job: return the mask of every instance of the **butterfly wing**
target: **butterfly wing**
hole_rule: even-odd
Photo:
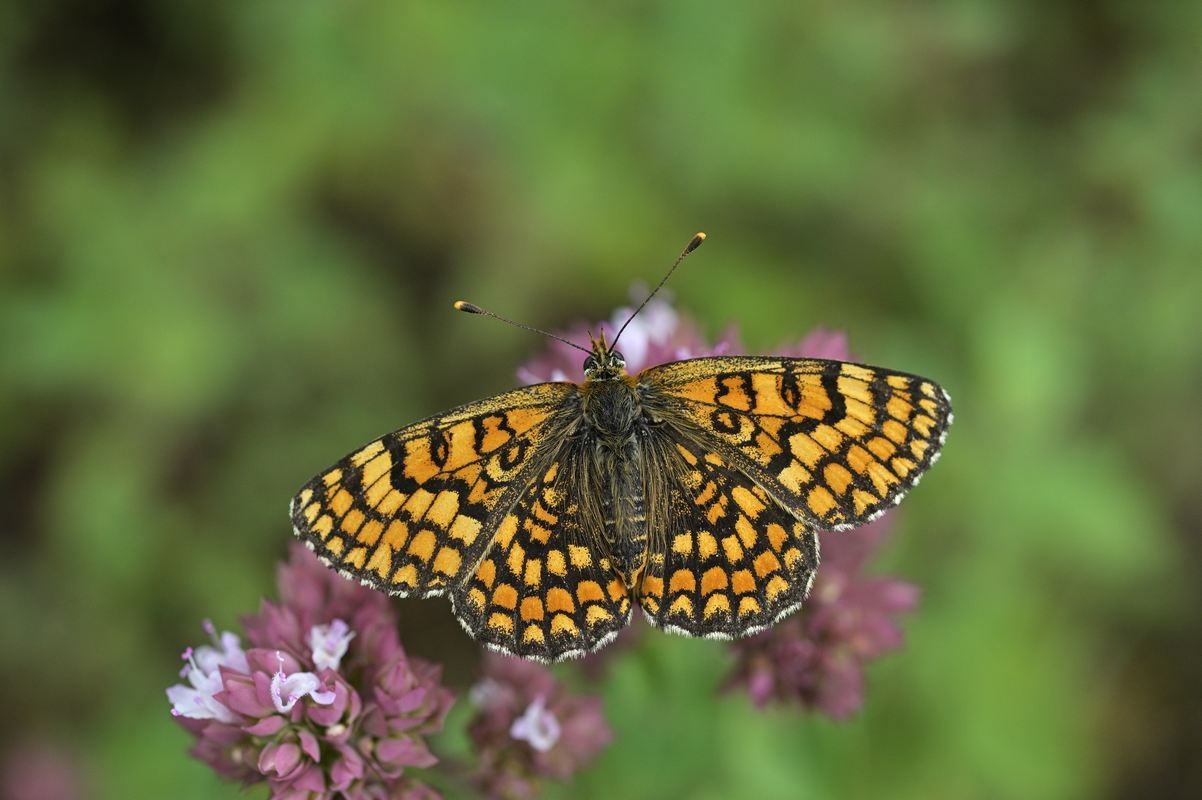
[[[728,461],[796,514],[824,529],[842,529],[866,523],[899,501],[938,456],[952,418],[950,399],[943,389],[926,378],[874,367],[828,360],[763,357],[711,357],[672,363],[644,370],[637,378],[644,387],[644,408],[686,429],[699,429],[709,436]]]
[[[296,535],[329,565],[369,586],[397,595],[422,597],[440,595],[472,573],[508,511],[539,473],[539,469],[579,422],[578,388],[572,383],[546,383],[515,390],[449,411],[395,431],[362,447],[308,482],[291,501],[291,517]]]
[[[753,634],[796,610],[805,599],[818,566],[818,543],[813,527],[794,516],[745,473],[738,470],[700,434],[667,425],[649,439],[646,451],[649,475],[655,476],[649,485],[649,558],[639,589],[639,601],[650,623],[670,631],[709,638],[731,638]]]
[[[465,630],[495,650],[541,661],[554,661],[580,656],[604,646],[628,623],[632,607],[629,592],[612,567],[598,525],[601,516],[588,504],[595,501],[587,493],[586,460],[587,441],[578,440],[565,446],[526,488],[516,503],[500,522],[495,538],[472,575],[451,594],[454,610]]]

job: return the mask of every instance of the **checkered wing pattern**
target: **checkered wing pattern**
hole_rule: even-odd
[[[532,483],[501,521],[493,541],[470,578],[451,595],[457,617],[469,633],[495,650],[541,661],[554,661],[582,655],[606,645],[630,619],[631,601],[628,590],[611,565],[607,549],[594,521],[585,511],[589,499],[580,495],[586,463],[579,448],[567,445]]]
[[[639,601],[650,623],[677,633],[714,638],[731,638],[753,634],[799,608],[807,594],[818,565],[818,541],[812,528],[795,517],[706,442],[664,432],[648,447],[649,467],[666,480],[656,486],[649,504],[661,510],[663,535],[651,538],[648,563],[641,582]]]
[[[579,421],[578,386],[570,383],[548,383],[523,388],[467,405],[398,430],[360,448],[308,482],[292,500],[291,515],[295,533],[327,564],[367,585],[397,595],[423,597],[443,594],[472,573],[510,509],[537,476],[551,446]]]
[[[944,389],[924,378],[880,368],[827,360],[762,357],[713,357],[676,362],[644,370],[638,377],[652,403],[660,403],[664,416],[679,417],[711,436],[714,447],[732,467],[744,473],[796,514],[823,529],[843,529],[863,524],[898,502],[937,458],[952,419],[950,400]]]

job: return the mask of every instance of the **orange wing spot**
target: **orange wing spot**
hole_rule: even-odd
[[[929,397],[936,397],[936,388],[932,383],[924,381],[920,385],[920,391],[925,395]]]
[[[542,481],[545,485],[550,486],[555,480],[558,474],[559,468],[559,463],[556,462],[551,464],[544,474]]]
[[[870,381],[874,379],[877,373],[871,369],[860,365],[848,363],[841,364],[841,374],[864,381]]]
[[[382,540],[389,545],[394,551],[398,551],[402,550],[409,535],[409,526],[404,522],[397,520],[392,520],[386,529]]]
[[[835,428],[844,435],[852,439],[861,439],[869,433],[870,429],[869,425],[861,421],[850,416],[847,416],[835,423]]]
[[[343,474],[341,469],[335,469],[323,475],[322,479],[326,486],[330,487],[340,482]]]
[[[527,586],[534,587],[538,587],[541,583],[541,579],[542,563],[535,559],[526,560],[525,567],[524,582]]]
[[[847,469],[840,464],[836,463],[831,463],[826,466],[823,474],[827,484],[835,493],[840,495],[846,492],[853,479],[853,477]]]
[[[696,578],[693,572],[687,569],[678,569],[672,574],[669,584],[669,593],[688,592],[693,592],[696,588]]]
[[[697,506],[703,507],[709,504],[717,493],[717,484],[712,480],[707,482],[703,489],[695,496],[694,501]]]
[[[442,547],[439,551],[434,561],[433,569],[449,577],[453,577],[458,573],[461,566],[461,556],[459,551],[448,547]]]
[[[856,473],[861,475],[866,474],[871,464],[876,463],[869,452],[858,445],[854,445],[848,449],[846,456],[847,462]]]
[[[408,548],[409,553],[422,561],[423,563],[428,562],[433,555],[436,544],[436,536],[434,532],[428,529],[422,529],[411,541]]]
[[[496,563],[490,558],[483,560],[478,567],[475,576],[486,588],[492,588],[496,578]]]
[[[671,602],[668,613],[670,614],[677,614],[689,617],[693,617],[693,604],[688,595],[681,595]]]
[[[381,451],[376,455],[364,464],[361,479],[361,485],[364,487],[371,487],[382,477],[391,470],[392,464],[392,460],[390,454],[381,447]]]
[[[886,409],[890,416],[903,422],[908,421],[910,413],[913,411],[913,407],[910,403],[895,394],[886,402]]]
[[[925,438],[930,438],[932,428],[935,424],[935,420],[928,416],[920,414],[915,416],[911,423],[916,430]]]
[[[705,605],[703,614],[704,618],[708,620],[720,614],[730,614],[731,610],[729,598],[724,594],[716,594],[708,598]]]
[[[699,555],[702,560],[708,559],[718,552],[718,546],[715,537],[710,533],[706,531],[702,531],[697,536],[697,550]]]
[[[868,473],[878,494],[882,497],[889,495],[890,487],[899,483],[899,478],[878,462],[873,462],[869,467]]]
[[[739,601],[738,615],[741,617],[744,616],[761,614],[762,610],[757,598],[752,597],[742,597]]]
[[[585,569],[592,565],[592,558],[587,548],[577,545],[569,545],[568,549],[569,559],[572,566],[578,569]]]
[[[845,398],[845,409],[847,416],[860,423],[864,423],[870,426],[875,425],[877,418],[876,410],[868,403],[856,398]]]
[[[812,431],[810,435],[817,443],[830,452],[834,452],[838,450],[844,440],[843,435],[837,430],[830,425],[820,424]]]
[[[514,537],[518,528],[518,518],[513,514],[508,514],[502,521],[497,530],[494,542],[496,546],[502,550],[508,548]]]
[[[603,602],[605,598],[601,586],[595,581],[588,580],[580,582],[576,588],[577,601],[582,605],[588,602]]]
[[[906,458],[899,456],[892,459],[890,463],[893,469],[897,475],[904,479],[911,472],[917,467],[914,462]]]
[[[905,442],[907,435],[907,429],[902,423],[890,418],[882,424],[882,430],[890,440],[899,445]]]
[[[393,490],[389,481],[378,481],[366,487],[364,494],[364,499],[369,507],[376,508],[388,493]]]
[[[879,504],[879,499],[870,493],[860,489],[853,490],[853,501],[856,515],[860,515],[868,509]]]
[[[613,601],[617,601],[626,594],[624,583],[616,577],[610,580],[606,587],[609,598]]]
[[[470,546],[475,540],[482,526],[479,521],[463,515],[458,515],[449,527],[449,536],[463,542],[466,546]]]
[[[375,549],[367,564],[367,569],[375,571],[380,576],[381,580],[387,580],[392,570],[392,552],[388,545],[381,543]]]
[[[403,473],[420,485],[424,483],[439,472],[439,467],[433,463],[429,449],[429,443],[424,437],[405,442],[405,453],[403,459]]]
[[[835,500],[828,490],[821,486],[816,486],[808,494],[806,499],[807,505],[811,513],[819,517],[823,517],[836,507]]]
[[[911,451],[917,459],[922,460],[930,445],[931,444],[927,441],[916,439],[910,443]]]
[[[384,445],[381,440],[377,440],[370,443],[351,456],[351,463],[357,467],[361,467],[366,463],[384,450]]]
[[[481,452],[486,453],[493,451],[500,447],[510,440],[512,434],[500,427],[503,421],[500,417],[487,417],[483,421],[485,432],[481,446]]]
[[[659,614],[660,605],[659,598],[643,594],[641,602],[645,610],[653,616]]]
[[[546,605],[549,613],[562,612],[573,613],[575,610],[575,605],[569,592],[561,587],[551,587],[546,594]]]
[[[526,644],[547,644],[546,635],[544,635],[541,628],[536,625],[528,625],[522,635],[522,640]]]
[[[764,551],[755,558],[753,565],[757,574],[762,577],[779,570],[781,566],[779,561],[774,553],[770,551]]]
[[[754,547],[758,537],[755,528],[748,522],[746,518],[740,515],[739,519],[735,522],[735,530],[744,547],[750,549]]]
[[[731,577],[731,588],[735,593],[740,595],[752,593],[756,591],[757,585],[756,581],[751,572],[746,569],[742,569],[733,573]]]
[[[566,577],[566,567],[564,555],[561,550],[550,550],[546,556],[546,565],[549,572],[559,577]]]
[[[548,412],[542,410],[522,409],[515,409],[506,413],[505,417],[508,427],[514,430],[519,435],[525,432],[535,425],[539,423],[548,416]]]
[[[900,375],[889,375],[885,377],[889,386],[896,389],[908,390],[910,384],[910,380],[904,376]]]
[[[313,497],[313,490],[305,487],[300,493],[297,499],[297,507],[305,507]]]
[[[546,544],[549,540],[552,533],[549,529],[537,524],[531,522],[527,520],[526,528],[532,540],[540,544]]]
[[[735,502],[750,519],[755,520],[765,508],[765,503],[749,490],[742,486],[736,486],[731,492],[731,496]]]
[[[722,539],[722,543],[725,559],[732,564],[740,561],[743,557],[744,551],[736,536],[729,536]],[[740,522],[745,518],[740,517]]]
[[[312,524],[321,510],[321,504],[316,502],[311,504],[304,508],[303,515],[308,523]]]
[[[680,387],[673,392],[678,395],[687,399],[706,404],[712,404],[718,392],[717,382],[714,378],[698,380]]]
[[[660,577],[647,575],[643,580],[641,586],[641,597],[661,597],[663,593],[663,581]]]
[[[416,588],[418,584],[418,578],[415,564],[410,563],[402,567],[395,572],[393,576],[393,583],[406,585],[412,588]]]
[[[358,508],[352,508],[343,518],[340,527],[344,532],[351,536],[355,534],[365,519],[364,515]]]
[[[525,551],[521,544],[514,540],[510,545],[507,555],[507,563],[510,570],[515,576],[522,574],[525,560]]]
[[[482,456],[475,443],[475,432],[474,425],[469,421],[463,421],[444,432],[448,446],[448,454],[443,469],[452,470],[464,465],[478,461]]]
[[[512,634],[514,627],[513,621],[511,617],[500,612],[496,612],[490,615],[488,622],[488,627],[499,630],[507,634]]]
[[[790,570],[794,569],[795,565],[802,557],[801,551],[794,547],[790,547],[783,553],[782,557],[787,568]]]
[[[380,538],[384,528],[383,522],[374,519],[366,522],[359,530],[356,537],[359,542],[368,546],[374,546]]]
[[[475,608],[479,610],[483,610],[486,602],[486,598],[483,592],[478,588],[473,587],[468,593],[468,599],[470,604]]]
[[[380,514],[387,515],[392,515],[403,503],[407,496],[395,490],[389,490],[382,500],[381,499],[375,507]]]
[[[721,567],[715,566],[706,571],[702,577],[701,586],[701,595],[707,595],[722,589],[726,589],[728,585],[728,579],[726,574]]]
[[[687,556],[692,555],[693,545],[693,537],[687,533],[675,535],[673,540],[672,551],[677,554]]]
[[[339,556],[343,551],[345,547],[344,541],[339,537],[332,537],[326,541],[326,548],[332,553]]]
[[[752,391],[755,396],[755,404],[754,413],[762,415],[769,414],[783,415],[792,414],[792,410],[785,405],[780,395],[779,385],[780,375],[761,372],[751,374]]]
[[[784,452],[778,441],[771,436],[765,431],[760,430],[756,435],[756,450],[762,464],[766,464],[774,457]]]
[[[544,610],[543,605],[540,599],[536,597],[526,597],[521,601],[520,616],[523,621],[539,621],[543,619],[544,615]]]
[[[492,595],[492,603],[497,606],[511,611],[516,607],[517,601],[517,592],[515,587],[506,583],[502,583],[497,586]]]
[[[586,609],[586,620],[589,625],[595,625],[601,622],[607,622],[612,620],[613,616],[609,610],[599,605],[592,605]]]
[[[876,457],[882,461],[886,461],[891,458],[896,451],[896,446],[886,439],[878,436],[871,439],[866,443],[868,448]]]
[[[724,391],[719,400],[720,404],[742,411],[749,411],[751,407],[750,400],[744,390],[742,380],[737,377],[730,377],[723,380]]]
[[[405,504],[406,509],[413,520],[421,520],[435,499],[435,495],[423,488],[418,488],[409,496]]]
[[[789,438],[790,451],[795,458],[807,467],[812,468],[825,456],[826,452],[817,442],[808,435],[803,433],[797,433]]]
[[[773,550],[779,551],[788,537],[788,533],[782,525],[775,523],[771,523],[767,528],[766,532]]]
[[[927,414],[933,417],[938,416],[938,405],[934,400],[927,398],[923,398],[918,401],[919,407]]]
[[[312,529],[320,535],[324,539],[328,538],[333,526],[333,519],[328,515],[323,515],[312,525]]]
[[[682,445],[677,444],[677,448],[678,452],[689,466],[695,466],[699,461],[693,453]]]
[[[331,499],[330,506],[336,516],[340,518],[344,516],[351,507],[353,503],[353,498],[349,492],[342,488],[340,488]]]
[[[367,547],[357,547],[353,549],[344,557],[343,562],[362,570],[366,561],[367,551]]]
[[[726,495],[722,495],[707,509],[706,516],[708,520],[712,525],[716,525],[719,520],[725,516],[726,510],[728,503],[728,499]]]
[[[868,383],[863,379],[858,379],[849,375],[843,370],[843,374],[838,377],[836,383],[839,393],[846,398],[851,398],[864,403],[872,403],[872,398]]]
[[[565,614],[559,613],[552,617],[550,626],[552,635],[563,634],[573,637],[579,636],[580,631],[577,625],[570,617]]]
[[[810,483],[812,479],[811,473],[798,464],[794,463],[783,470],[779,473],[778,478],[784,487],[795,493],[800,494],[803,485]]]
[[[442,529],[447,529],[451,524],[458,511],[459,503],[459,493],[451,490],[444,490],[438,494],[426,514],[426,518]]]
[[[782,593],[788,591],[788,583],[779,575],[774,575],[767,583],[765,590],[765,594],[770,601]]]

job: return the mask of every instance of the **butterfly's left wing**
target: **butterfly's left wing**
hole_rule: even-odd
[[[829,360],[770,357],[709,357],[676,362],[647,369],[638,375],[644,409],[683,430],[708,438],[730,463],[801,518],[827,529],[841,529],[863,524],[898,502],[937,458],[952,419],[950,399],[943,389],[929,379],[885,369]]]

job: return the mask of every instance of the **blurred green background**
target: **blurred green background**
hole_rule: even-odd
[[[752,351],[799,339],[817,324],[846,330],[861,358],[938,378],[956,399],[956,420],[942,461],[906,505],[881,568],[921,585],[924,605],[907,622],[907,647],[871,667],[866,710],[844,725],[790,711],[756,713],[743,696],[712,697],[725,666],[722,647],[660,636],[622,660],[603,690],[617,739],[601,760],[556,796],[689,797],[1105,798],[1202,796],[1202,659],[1199,459],[1202,452],[1202,223],[1202,5],[1120,2],[784,2],[741,7],[683,2],[410,4],[320,0],[218,4],[54,1],[0,6],[0,465],[5,513],[0,528],[0,679],[6,699],[0,751],[48,746],[72,763],[89,797],[243,797],[184,754],[189,738],[173,724],[163,692],[206,615],[226,629],[274,588],[274,568],[291,538],[284,508],[300,483],[358,443],[429,413],[513,386],[515,367],[544,345],[529,334],[449,311],[459,296],[548,328],[608,316],[637,283],[654,282],[695,229],[711,237],[670,284],[677,303],[713,334],[736,322]],[[440,600],[403,609],[410,649],[448,662],[448,680],[470,682],[475,656]]]

